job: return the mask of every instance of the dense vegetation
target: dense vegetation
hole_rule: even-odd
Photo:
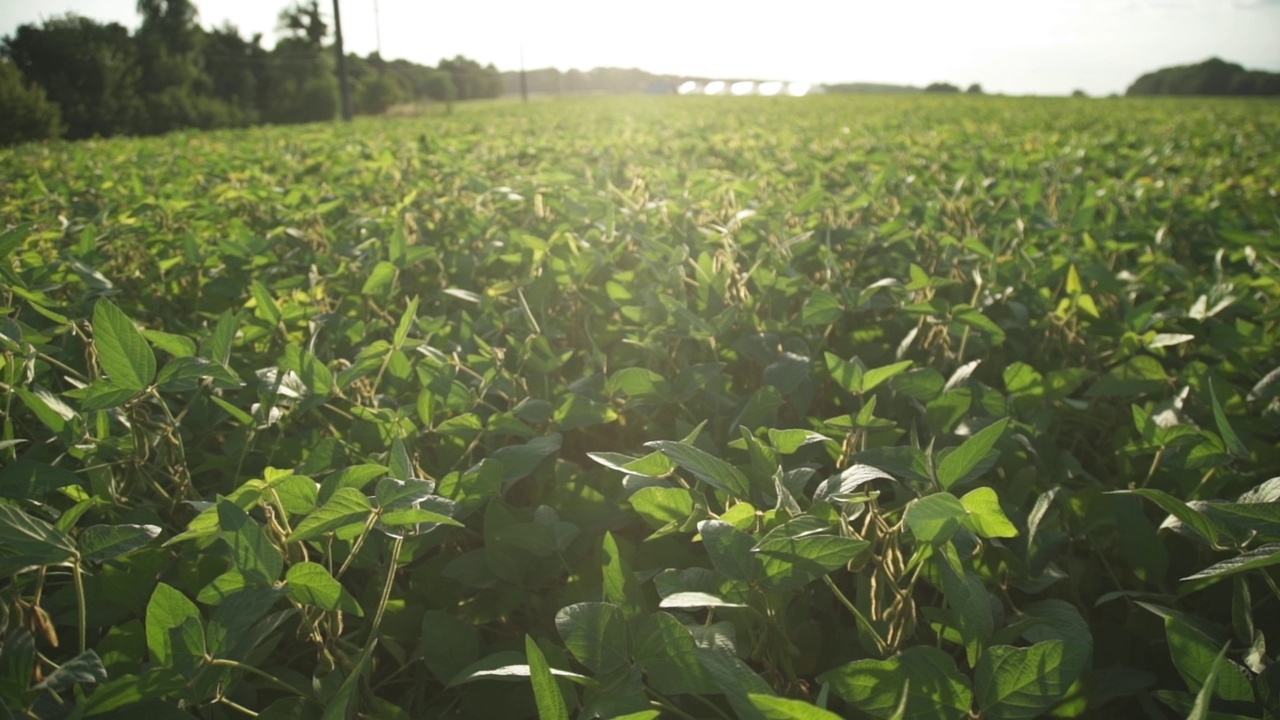
[[[1125,91],[1128,96],[1170,95],[1237,96],[1280,96],[1280,73],[1252,70],[1248,70],[1237,64],[1227,62],[1217,58],[1211,58],[1198,64],[1165,68],[1142,75]]]
[[[280,36],[270,52],[262,47],[261,35],[246,40],[235,27],[202,28],[195,4],[189,0],[140,0],[141,25],[134,33],[117,23],[103,23],[76,15],[56,16],[36,25],[23,25],[0,43],[0,106],[23,119],[17,128],[0,119],[0,146],[44,138],[158,134],[184,128],[238,127],[263,123],[295,123],[334,119],[340,109],[334,50],[328,42],[332,31],[316,0],[287,7],[280,13]],[[376,53],[364,58],[348,54],[346,60],[355,113],[379,114],[395,103],[428,99],[442,102],[493,97],[502,93],[502,77],[496,68],[459,56],[431,68],[402,60],[384,61]]]
[[[1280,108],[1264,104],[920,97],[646,98],[462,106],[451,116],[24,146],[0,153],[0,457],[0,716],[19,718],[785,718],[1280,717],[1280,561],[1280,251]]]

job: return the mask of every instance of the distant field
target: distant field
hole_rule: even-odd
[[[1280,104],[1262,101],[822,96],[803,98],[631,97],[461,103],[448,115],[28,146],[0,151],[0,599],[0,708],[15,717],[392,718],[811,718],[1280,717],[1280,278]]]

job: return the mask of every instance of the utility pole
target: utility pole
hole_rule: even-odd
[[[343,120],[347,122],[351,122],[353,114],[348,77],[347,73],[340,16],[339,0],[333,0],[333,9],[335,32],[335,50],[337,58],[337,69],[339,77],[340,92]]]
[[[523,46],[521,43],[520,48],[520,85],[522,101],[526,103],[528,102],[528,95],[526,73],[524,61]]]

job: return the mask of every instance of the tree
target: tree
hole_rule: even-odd
[[[42,88],[49,99],[59,106],[68,137],[74,139],[137,132],[145,113],[138,89],[139,79],[137,49],[126,28],[117,23],[101,24],[87,18],[70,14],[47,19],[41,27],[21,25],[13,36],[4,38],[0,53],[9,58],[27,81]]]
[[[364,77],[357,86],[356,99],[356,111],[361,114],[381,114],[397,103],[405,101],[406,94],[398,81],[392,75],[377,73]]]
[[[59,108],[48,100],[43,89],[38,86],[24,83],[21,73],[11,62],[0,60],[0,106],[5,110],[0,115],[0,147],[29,141],[55,138],[59,136],[61,129]]]
[[[1089,98],[1088,94],[1082,89],[1076,89],[1071,93],[1071,97],[1076,98]]]
[[[1238,64],[1230,63],[1215,57],[1194,65],[1168,67],[1140,76],[1124,93],[1130,96],[1159,95],[1280,95],[1280,74],[1247,70]]]
[[[981,85],[977,83],[974,83],[969,86],[965,92],[972,95],[983,95],[984,93]]]
[[[952,84],[935,82],[929,85],[925,88],[924,92],[929,93],[960,93],[960,88]]]

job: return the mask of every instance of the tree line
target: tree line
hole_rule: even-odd
[[[117,23],[102,23],[73,13],[22,26],[0,42],[0,145],[49,138],[79,138],[157,134],[185,128],[239,127],[264,123],[298,123],[333,119],[341,109],[330,27],[316,0],[302,0],[280,11],[276,45],[267,51],[260,33],[246,39],[232,24],[206,30],[198,23],[198,11],[192,0],[137,0],[142,23],[134,32]],[[401,60],[386,61],[373,52],[365,58],[350,53],[345,57],[355,112],[378,115],[397,103],[419,100],[446,102],[499,96],[503,91],[503,75],[494,67],[461,56],[442,60],[435,68]]]
[[[1213,57],[1199,64],[1164,68],[1141,76],[1125,91],[1127,96],[1172,95],[1192,95],[1273,96],[1280,95],[1280,73],[1246,70],[1243,66]]]

